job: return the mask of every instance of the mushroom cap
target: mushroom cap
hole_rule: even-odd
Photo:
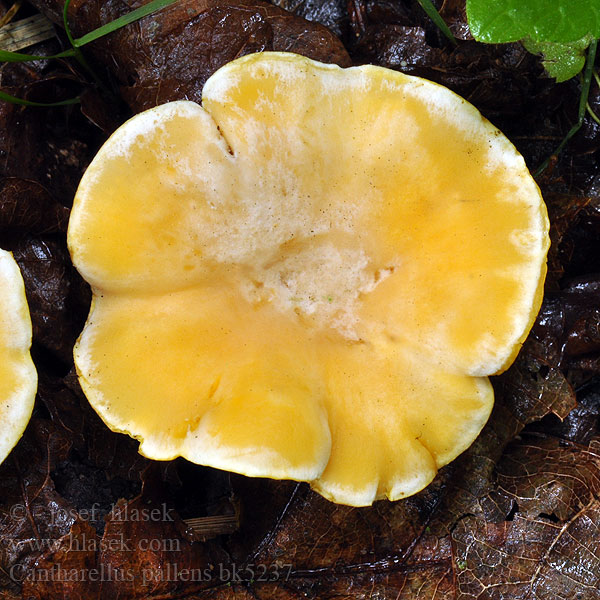
[[[32,326],[22,276],[16,263],[9,252],[0,249],[0,422],[2,426],[0,433],[0,463],[5,459],[21,437],[29,421],[33,409],[37,385],[37,373],[30,355],[30,350],[32,339]]]
[[[464,99],[432,82],[375,66],[341,68],[285,53],[263,53],[243,57],[219,69],[204,86],[202,106],[184,101],[165,104],[135,116],[112,135],[90,165],[77,191],[69,227],[69,246],[75,266],[92,286],[94,297],[89,319],[74,351],[83,392],[110,428],[138,438],[142,454],[159,460],[183,456],[194,462],[250,475],[306,481],[332,501],[360,506],[384,497],[396,499],[418,492],[432,480],[437,470],[466,449],[480,432],[493,406],[493,392],[487,376],[505,370],[515,357],[540,307],[548,245],[548,220],[541,194],[515,147]]]

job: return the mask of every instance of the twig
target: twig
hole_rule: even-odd
[[[579,130],[583,123],[586,112],[592,77],[595,76],[594,68],[597,46],[597,39],[590,44],[588,51],[582,85],[578,111],[578,120],[571,128],[555,150],[538,168],[533,175],[538,178],[549,165],[551,159],[556,156],[561,152],[568,142]]]

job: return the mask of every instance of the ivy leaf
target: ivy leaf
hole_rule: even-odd
[[[476,40],[488,43],[504,43],[530,38],[538,42],[573,42],[590,35],[594,38],[600,38],[600,2],[596,0],[467,0],[467,14],[470,30]]]
[[[542,55],[542,63],[547,73],[559,83],[567,80],[575,76],[582,70],[585,63],[585,51],[593,40],[590,34],[581,39],[571,43],[541,42],[535,41],[531,38],[527,38],[522,41],[524,46],[530,53]]]

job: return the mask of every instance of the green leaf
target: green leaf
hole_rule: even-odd
[[[20,98],[15,97],[4,92],[0,91],[0,100],[11,103],[25,106],[40,107],[53,107],[71,105],[80,103],[80,99],[78,97],[62,101],[51,103],[43,103],[25,100]]]
[[[80,47],[109,34],[127,25],[176,2],[178,0],[153,0],[147,4],[120,17],[111,22],[104,25],[90,32],[79,38],[72,41],[74,47]]]
[[[600,0],[467,0],[467,17],[472,35],[479,41],[489,43],[505,43],[530,38],[535,41],[558,42],[573,42],[590,35],[594,38],[600,38]]]
[[[541,42],[537,42],[529,38],[522,41],[524,46],[530,53],[542,55],[543,59],[542,62],[547,73],[558,82],[563,82],[577,75],[583,69],[585,62],[585,51],[594,39],[588,35],[580,40],[569,43]]]

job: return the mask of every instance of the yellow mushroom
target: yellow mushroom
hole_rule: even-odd
[[[194,462],[249,475],[307,481],[327,499],[351,505],[368,505],[380,498],[398,499],[419,491],[433,479],[437,470],[466,449],[485,425],[494,400],[487,376],[505,369],[514,359],[540,307],[548,243],[548,220],[540,192],[514,146],[466,101],[432,82],[371,65],[344,69],[284,52],[245,56],[221,68],[205,83],[202,106],[184,101],[158,106],[127,121],[103,146],[85,174],[76,195],[69,228],[69,245],[74,263],[93,289],[95,300],[74,354],[83,392],[110,428],[138,438],[143,455],[159,460],[183,456]]]
[[[1,425],[0,436],[0,463],[5,459],[21,437],[29,421],[33,408],[37,386],[37,374],[30,355],[30,350],[32,339],[32,326],[22,278],[18,266],[9,252],[0,249],[0,421]]]

